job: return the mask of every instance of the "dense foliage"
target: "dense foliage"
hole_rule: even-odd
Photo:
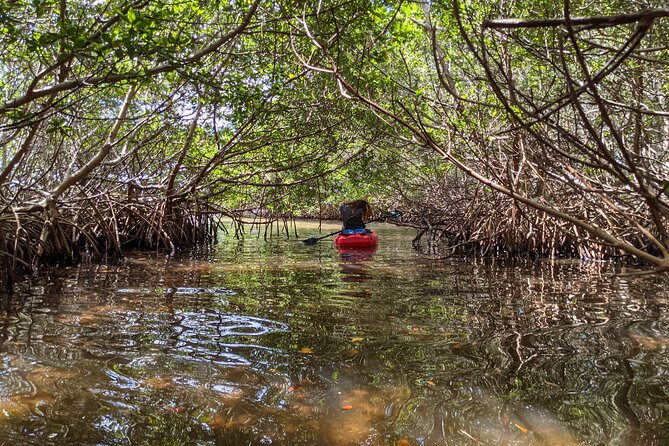
[[[68,0],[16,1],[0,4],[0,148],[2,152],[0,242],[7,273],[45,262],[77,261],[82,255],[119,252],[134,247],[174,249],[207,240],[217,232],[212,215],[226,215],[242,221],[261,216],[271,221],[294,216],[330,216],[341,200],[368,197],[379,207],[402,207],[408,219],[444,239],[449,247],[469,251],[604,258],[623,254],[669,269],[667,140],[666,9],[639,12],[634,5],[581,3],[562,7],[540,3],[455,4],[381,1],[275,2],[124,1],[90,2]],[[549,23],[494,21],[498,17],[559,18]],[[614,17],[598,22],[587,18],[602,15]]]
[[[302,64],[332,75],[344,95],[368,107],[398,131],[399,135],[435,152],[454,169],[446,173],[447,185],[431,200],[441,234],[453,249],[484,250],[513,254],[564,255],[598,259],[630,255],[666,270],[669,266],[668,152],[666,145],[666,46],[662,24],[669,11],[663,8],[629,12],[633,5],[564,4],[558,11],[553,4],[447,4],[406,3],[388,12],[394,19],[372,28],[365,18],[345,22],[368,31],[368,45],[342,45],[340,37],[350,34],[339,29],[322,31],[320,17],[326,14],[313,11],[314,21],[301,20],[307,36],[320,58],[302,53]],[[388,50],[395,56],[379,60],[366,52],[377,40],[376,32],[400,36]],[[370,87],[368,77],[384,78],[392,86],[381,90]],[[351,51],[369,63],[347,64],[341,48],[350,56]],[[537,20],[489,19],[493,16],[531,17]],[[455,169],[466,175],[466,180],[456,177]]]

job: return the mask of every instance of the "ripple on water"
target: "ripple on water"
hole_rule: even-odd
[[[239,336],[260,336],[271,332],[282,331],[287,331],[288,327],[286,324],[258,317],[247,316],[236,314],[226,314],[205,310],[195,313],[181,313],[184,317],[180,324],[183,327],[197,331],[200,334],[213,335],[218,337]]]
[[[405,238],[406,250],[396,250],[386,236],[374,258],[353,260],[338,255],[331,245],[311,247],[287,243],[271,249],[261,240],[221,245],[212,262],[151,257],[103,270],[85,267],[54,273],[19,296],[29,303],[4,317],[4,346],[8,351],[0,377],[3,421],[0,433],[19,445],[36,439],[39,444],[342,444],[441,444],[551,444],[664,444],[669,430],[665,408],[669,393],[669,338],[666,281],[650,279],[625,285],[614,277],[570,271],[559,265],[527,268],[473,260],[435,261],[415,256],[410,250],[411,237]],[[623,441],[636,415],[645,441]]]
[[[107,369],[105,373],[109,378],[112,382],[115,387],[126,389],[135,389],[139,388],[141,384],[139,381],[124,373],[123,374],[124,369],[118,364],[114,364],[112,367]]]
[[[35,391],[33,384],[28,380],[22,376],[21,370],[15,368],[8,364],[9,357],[5,356],[5,366],[0,372],[0,398],[7,398],[19,395],[29,395]]]
[[[237,294],[236,291],[224,288],[218,287],[205,288],[199,287],[178,287],[156,288],[150,288],[146,287],[138,288],[129,288],[126,287],[122,288],[117,288],[115,293],[124,294],[134,294],[141,295],[162,293],[163,294],[188,295],[200,295],[229,296],[233,296]]]

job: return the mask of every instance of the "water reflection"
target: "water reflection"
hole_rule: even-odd
[[[337,250],[339,257],[341,277],[342,282],[365,282],[371,278],[369,271],[369,262],[372,261],[374,254],[377,249],[376,245],[373,248],[361,249],[346,248],[338,247]]]
[[[134,255],[121,264],[46,271],[20,286],[16,295],[3,300],[0,316],[0,436],[8,444],[241,444],[322,445],[639,444],[666,444],[669,438],[669,330],[667,278],[628,278],[612,267],[591,268],[575,262],[508,263],[426,259],[411,251],[411,233],[381,227],[382,244],[376,252],[339,253],[329,244],[308,246],[288,241],[231,241],[215,250],[168,259],[157,255]]]

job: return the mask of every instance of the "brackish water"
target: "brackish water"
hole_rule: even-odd
[[[18,286],[16,294],[4,298],[0,320],[0,444],[153,445],[577,445],[669,445],[669,280],[665,277],[637,277],[615,267],[567,262],[511,263],[468,259],[433,260],[411,250],[412,231],[377,224],[381,245],[373,254],[339,254],[328,240],[311,247],[293,240],[226,239],[210,250],[170,258],[156,254],[134,254],[121,263],[43,271]],[[313,224],[301,230],[305,237],[316,234]]]

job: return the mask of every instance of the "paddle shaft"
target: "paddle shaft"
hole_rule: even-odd
[[[317,238],[312,237],[304,240],[303,242],[306,244],[314,244],[318,241],[323,239],[340,233],[342,231],[340,230]]]

